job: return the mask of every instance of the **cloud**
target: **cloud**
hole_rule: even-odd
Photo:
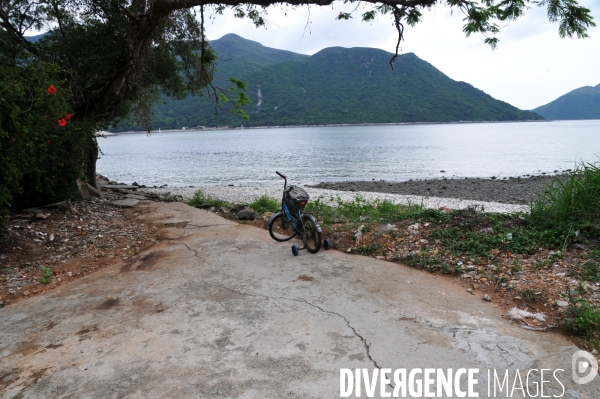
[[[402,52],[413,52],[453,79],[467,82],[493,96],[523,109],[531,109],[549,102],[577,87],[600,84],[600,55],[597,50],[600,46],[600,26],[591,29],[589,39],[559,39],[558,25],[548,22],[545,10],[534,6],[524,17],[505,26],[499,36],[500,40],[499,48],[493,51],[483,43],[484,36],[474,34],[467,38],[462,31],[464,17],[457,9],[452,13],[448,7],[440,5],[424,12],[423,21],[414,28],[407,27],[401,47]],[[313,54],[327,47],[375,47],[391,52],[395,50],[397,35],[389,16],[379,16],[374,22],[362,23],[360,16],[365,10],[358,8],[349,21],[338,21],[334,18],[341,12],[351,12],[356,6],[352,4],[335,3],[328,7],[270,7],[267,14],[268,28],[255,28],[251,21],[236,19],[229,10],[206,23],[206,28],[209,39],[216,39],[228,33],[235,33],[248,39],[257,41],[266,46],[306,54]],[[591,9],[593,15],[600,25],[600,0],[583,0],[581,4]]]

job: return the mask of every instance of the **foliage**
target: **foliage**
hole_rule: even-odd
[[[188,205],[193,206],[209,205],[217,208],[222,207],[227,207],[231,205],[226,201],[221,200],[210,197],[205,194],[200,189],[195,192],[193,197],[187,202]]]
[[[39,282],[43,284],[47,284],[51,282],[53,274],[53,272],[50,268],[46,267],[42,267],[41,269],[42,271],[41,276]]]
[[[584,264],[582,265],[581,270],[581,276],[583,280],[593,282],[600,282],[600,263],[595,260],[589,260]]]
[[[565,313],[564,318],[567,328],[574,332],[575,334],[587,337],[591,337],[599,333],[600,333],[600,311],[594,307],[594,305],[583,299],[577,300],[571,299]]]
[[[22,208],[73,196],[78,192],[74,181],[82,175],[84,163],[95,146],[94,129],[93,124],[72,118],[72,110],[70,105],[71,91],[67,81],[55,78],[63,72],[55,65],[38,62],[34,62],[28,65],[17,68],[0,64],[0,79],[3,83],[0,87],[0,166],[0,221],[11,207]]]
[[[273,212],[278,212],[281,208],[281,202],[266,195],[263,195],[248,205],[253,209],[258,213]]]
[[[537,197],[531,204],[531,217],[538,225],[553,228],[560,226],[571,230],[571,235],[579,230],[588,232],[596,236],[600,236],[600,167],[593,164],[580,163],[564,183],[558,179],[554,179],[544,192]]]

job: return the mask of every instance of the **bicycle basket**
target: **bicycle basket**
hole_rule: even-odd
[[[306,191],[299,187],[295,186],[291,186],[286,189],[284,193],[283,200],[292,215],[296,215],[300,209],[303,209],[310,198]]]

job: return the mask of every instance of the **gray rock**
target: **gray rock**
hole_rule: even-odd
[[[37,212],[35,215],[36,219],[41,220],[46,220],[52,214],[49,212],[46,213],[42,212]]]
[[[256,214],[254,210],[250,208],[245,208],[236,213],[236,216],[241,220],[253,220],[256,218]]]
[[[494,233],[494,229],[491,227],[486,227],[488,228],[484,228],[478,231],[477,233],[481,235],[487,235],[492,234]]]
[[[570,304],[566,301],[560,300],[555,300],[555,304],[559,307],[566,307]]]
[[[234,206],[234,210],[236,214],[244,209],[248,208],[248,204],[238,204]]]
[[[483,297],[484,300],[490,302],[492,301],[492,298],[487,294],[486,293]]]
[[[125,208],[130,208],[136,206],[139,202],[139,200],[131,198],[126,198],[128,199],[117,200],[113,201],[112,204],[118,207]]]
[[[389,224],[386,225],[379,228],[379,232],[385,232],[394,231],[398,231],[398,228],[393,225]]]

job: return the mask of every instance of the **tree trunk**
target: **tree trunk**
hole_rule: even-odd
[[[89,184],[93,187],[97,189],[96,178],[96,164],[98,157],[99,152],[98,145],[95,139],[91,139],[90,149],[88,150],[87,157],[84,167],[85,168],[84,172],[85,178]]]

